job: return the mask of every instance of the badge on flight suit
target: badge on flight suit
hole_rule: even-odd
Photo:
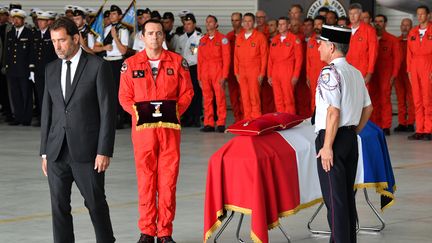
[[[174,70],[172,68],[168,68],[167,71],[167,75],[171,76],[174,75]]]
[[[120,72],[123,73],[127,71],[128,67],[126,63],[124,62],[122,65]]]
[[[133,78],[141,78],[145,77],[145,73],[144,70],[133,70],[132,73]]]
[[[359,36],[358,41],[362,41],[363,39],[364,38],[360,37]]]
[[[287,47],[288,47],[292,44],[290,42],[286,42],[285,45]]]
[[[275,47],[276,45],[276,43],[272,43],[272,47]]]
[[[155,110],[152,114],[152,117],[162,117],[163,114],[161,113],[160,108],[161,108],[162,102],[151,102],[149,103],[153,105]]]
[[[432,40],[432,35],[428,35],[428,40]]]
[[[255,47],[256,45],[253,41],[251,44],[251,47]]]

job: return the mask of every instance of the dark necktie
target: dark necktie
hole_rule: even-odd
[[[65,99],[69,96],[72,88],[71,81],[71,61],[66,61],[67,67],[66,73],[66,77],[65,94]]]
[[[16,33],[16,37],[18,40],[19,35],[19,31],[17,29]]]

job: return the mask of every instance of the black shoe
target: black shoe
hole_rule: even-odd
[[[202,132],[214,132],[215,130],[215,128],[211,126],[205,125],[207,126],[205,126],[199,130]]]
[[[141,233],[139,241],[136,243],[154,243],[155,241],[154,237],[146,234],[143,234]]]
[[[176,243],[172,238],[171,236],[166,236],[158,238],[157,239],[157,243]]]
[[[430,133],[427,133],[423,134],[423,140],[426,141],[431,141],[432,139],[432,134]]]
[[[388,128],[384,128],[383,131],[385,135],[386,136],[390,136],[390,129]]]
[[[16,121],[12,121],[7,124],[11,126],[16,126],[20,124],[20,123]]]
[[[35,121],[32,125],[34,127],[40,127],[41,126],[41,122],[39,120]]]
[[[415,133],[413,134],[409,136],[408,135],[408,140],[422,140],[423,138],[423,134],[419,133]]]
[[[414,129],[414,125],[410,124],[412,125],[407,125],[407,127],[406,131],[409,132],[414,132],[415,130]]]
[[[398,126],[394,128],[394,132],[406,132],[407,130],[407,126],[403,125],[401,125],[399,124]]]
[[[217,126],[217,132],[222,133],[226,132],[225,131],[225,126]]]

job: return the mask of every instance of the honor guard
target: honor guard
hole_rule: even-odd
[[[165,39],[168,44],[168,46],[170,46],[171,40],[173,37],[175,33],[174,26],[174,20],[175,22],[174,16],[172,12],[165,12],[162,17],[162,21],[164,28],[165,35]]]
[[[0,52],[0,70],[1,68],[0,75],[0,104],[2,108],[1,111],[6,118],[4,122],[9,122],[13,121],[12,112],[10,102],[8,88],[9,90],[7,79],[5,73],[6,58],[7,44],[7,40],[6,35],[8,31],[12,28],[12,24],[9,21],[9,12],[6,6],[0,6],[0,41],[2,45]]]
[[[347,62],[344,56],[348,50],[351,36],[351,29],[340,27],[323,25],[319,50],[321,60],[330,64],[322,69],[316,91],[316,103],[315,130],[317,137],[315,141],[317,156],[317,166],[321,190],[327,210],[328,223],[331,230],[330,243],[356,243],[356,231],[357,217],[354,187],[359,153],[357,141],[357,134],[361,132],[371,115],[372,109],[371,101],[361,72]]]
[[[17,125],[21,124],[27,126],[31,125],[33,106],[32,91],[32,81],[34,81],[34,50],[33,35],[32,30],[24,26],[24,21],[26,17],[26,12],[20,9],[11,9],[11,15],[14,26],[7,34],[6,70],[6,74],[9,81],[12,106],[14,109],[15,121],[11,122],[10,125]]]
[[[90,27],[86,22],[86,15],[87,13],[85,9],[81,7],[77,6],[76,6],[74,11],[73,14],[73,19],[80,32],[80,44],[83,49],[87,52],[89,53],[93,53],[93,49],[95,44],[95,36],[92,32]]]

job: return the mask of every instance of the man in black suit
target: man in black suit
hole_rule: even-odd
[[[48,64],[45,71],[45,87],[43,99],[41,122],[41,143],[42,169],[48,180],[50,189],[53,220],[54,242],[59,243],[65,243],[74,242],[73,226],[70,203],[71,187],[74,180],[85,200],[85,205],[89,211],[96,235],[96,243],[108,243],[116,241],[113,234],[104,188],[104,171],[108,168],[113,152],[115,133],[116,111],[116,90],[110,65],[101,58],[84,52],[79,46],[79,32],[73,21],[67,18],[60,18],[50,27],[51,39],[59,59]]]

